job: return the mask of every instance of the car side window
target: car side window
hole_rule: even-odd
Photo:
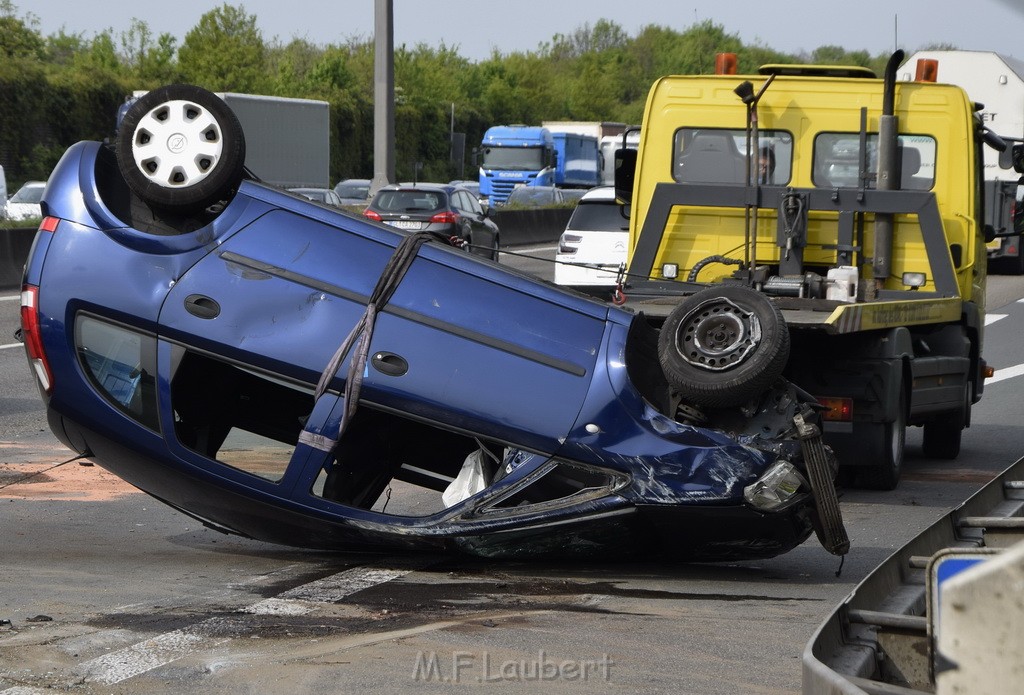
[[[468,213],[474,213],[470,202],[469,197],[465,191],[460,190],[456,192],[457,207],[462,211]]]

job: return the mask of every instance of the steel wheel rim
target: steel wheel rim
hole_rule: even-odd
[[[710,371],[722,371],[736,367],[748,359],[760,341],[761,335],[761,325],[756,315],[743,309],[726,298],[714,298],[702,303],[689,312],[680,323],[677,329],[674,344],[681,358],[690,365]]]

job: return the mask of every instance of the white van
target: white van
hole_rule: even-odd
[[[623,216],[620,205],[616,204],[613,186],[600,186],[587,191],[577,204],[559,241],[554,272],[554,283],[587,291],[613,288],[616,284],[620,266],[626,264],[629,238],[628,229],[629,220]]]

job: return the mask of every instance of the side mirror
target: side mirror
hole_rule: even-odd
[[[615,156],[614,183],[616,199],[619,204],[626,205],[631,204],[635,177],[637,160],[637,149],[616,149]]]
[[[1020,174],[1024,174],[1024,144],[1013,144],[1011,153],[1012,161],[1012,166],[1015,171]]]

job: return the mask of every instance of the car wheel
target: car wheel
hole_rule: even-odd
[[[500,246],[499,237],[496,233],[493,237],[492,245],[490,253],[490,259],[497,263],[499,260]]]
[[[925,423],[923,427],[922,449],[924,454],[929,458],[951,460],[956,458],[960,452],[962,433],[967,424],[971,401],[969,384],[965,383],[963,404],[961,408],[942,415],[931,421]]]
[[[697,404],[709,407],[727,407],[742,404],[768,387],[781,375],[789,355],[790,336],[781,312],[763,295],[742,286],[721,286],[703,290],[687,298],[672,311],[662,328],[659,338],[659,360],[668,381],[681,395]]]
[[[893,421],[884,423],[873,423],[863,428],[864,432],[865,453],[874,464],[869,467],[858,468],[860,487],[876,490],[893,490],[898,486],[901,475],[906,436],[906,399],[901,385],[896,417]]]
[[[236,116],[223,100],[207,90],[191,85],[171,85],[151,91],[136,101],[128,110],[119,129],[116,142],[117,161],[122,175],[131,190],[148,205],[184,214],[196,211],[228,198],[240,183],[244,173],[245,151],[244,134]]]

